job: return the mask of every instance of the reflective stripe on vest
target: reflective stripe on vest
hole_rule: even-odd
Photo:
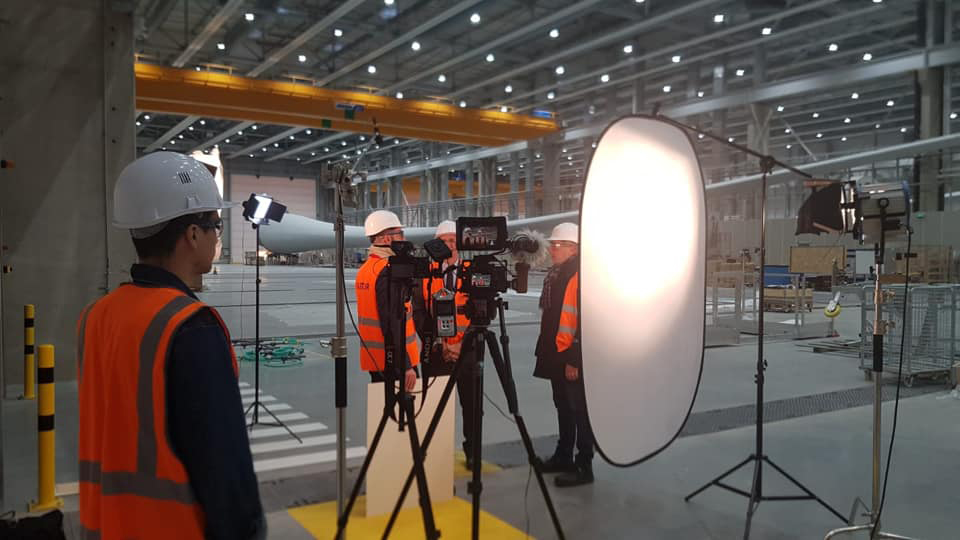
[[[578,328],[578,273],[575,273],[569,281],[565,290],[562,309],[556,339],[557,352],[562,352],[568,349],[574,343]]]
[[[357,301],[357,324],[361,340],[360,349],[360,366],[363,371],[383,371],[386,361],[386,349],[383,333],[381,329],[376,294],[376,281],[380,274],[387,266],[388,260],[372,254],[358,271],[355,280],[355,289]],[[412,367],[419,363],[420,348],[413,321],[411,304],[407,301],[406,310],[405,335],[405,348]]]
[[[147,539],[176,537],[181,540],[203,537],[203,512],[194,498],[184,466],[174,454],[167,438],[165,371],[173,337],[182,324],[207,306],[178,290],[170,288],[123,285],[88,309],[78,325],[83,334],[80,391],[80,427],[79,464],[81,537],[108,540],[134,537]],[[216,310],[208,308],[218,321],[229,344],[229,334]],[[232,367],[237,374],[236,359],[230,347]]]

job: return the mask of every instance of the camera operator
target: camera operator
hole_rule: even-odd
[[[464,313],[469,297],[461,292],[455,292],[454,301],[457,309],[456,318],[457,332],[456,336],[444,338],[435,343],[430,355],[430,366],[424,366],[425,376],[428,369],[432,376],[451,375],[460,356],[463,339],[471,320]],[[423,283],[423,298],[429,305],[433,294],[442,289],[457,291],[461,290],[457,267],[460,262],[456,242],[456,223],[447,219],[439,224],[434,237],[441,239],[451,251],[451,256],[438,265],[444,276],[425,279]],[[462,425],[464,440],[462,445],[466,458],[466,469],[472,470],[471,436],[473,435],[473,399],[469,368],[465,365],[460,371],[457,382],[457,390],[462,412]],[[432,263],[432,269],[438,268],[437,263]],[[425,335],[425,331],[421,331],[421,336]],[[425,324],[432,324],[431,320]]]
[[[388,344],[394,343],[390,314],[390,280],[384,270],[389,266],[389,257],[394,255],[391,244],[404,238],[403,228],[397,216],[390,211],[379,210],[370,214],[365,221],[365,233],[371,241],[368,259],[359,269],[355,279],[355,287],[357,303],[358,327],[361,339],[360,356],[361,369],[370,373],[372,382],[381,382],[385,380],[383,372],[386,368],[386,349]],[[406,311],[404,350],[409,360],[409,366],[404,375],[404,384],[407,391],[414,389],[417,376],[414,367],[419,363],[419,344],[415,330],[411,302],[405,304]]]
[[[558,416],[559,438],[554,454],[543,462],[542,471],[546,473],[566,473],[554,479],[558,488],[593,483],[592,463],[594,442],[586,412],[583,382],[580,376],[581,356],[578,322],[578,225],[571,223],[561,223],[554,228],[550,238],[550,253],[553,264],[544,281],[540,302],[542,313],[540,332],[535,352],[537,360],[533,376],[550,380]],[[576,461],[572,458],[575,445],[577,449]]]

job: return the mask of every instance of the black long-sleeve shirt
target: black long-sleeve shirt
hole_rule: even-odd
[[[210,539],[244,540],[266,538],[266,527],[250,450],[239,389],[230,358],[230,345],[216,318],[209,309],[203,309],[187,320],[174,335],[166,367],[166,401],[167,429],[173,451],[185,466],[192,490],[205,515],[205,536]],[[135,284],[169,286],[196,298],[193,292],[175,275],[157,267],[135,264],[130,271]]]

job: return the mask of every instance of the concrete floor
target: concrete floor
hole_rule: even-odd
[[[287,507],[331,497],[335,425],[333,366],[322,340],[333,333],[334,275],[330,268],[268,267],[263,269],[261,336],[303,336],[307,355],[302,367],[260,368],[264,402],[309,440],[303,447],[279,430],[255,428],[255,458],[273,538],[310,538],[284,511]],[[681,496],[744,458],[753,448],[753,428],[714,427],[701,434],[679,438],[670,448],[642,466],[621,470],[596,462],[597,483],[593,486],[555,492],[568,538],[732,538],[740,536],[747,501],[713,487],[686,505]],[[960,499],[952,488],[960,478],[956,449],[960,446],[960,429],[955,428],[960,403],[939,387],[934,392],[903,400],[886,516],[891,530],[923,538],[960,538],[953,512]],[[869,495],[870,407],[861,406],[820,414],[798,409],[793,419],[768,424],[766,442],[770,458],[846,514],[854,495]],[[856,357],[815,354],[790,341],[768,342],[766,402],[781,401],[795,407],[791,399],[867,387]],[[521,410],[538,448],[549,452],[557,429],[548,383],[531,377],[538,319],[537,298],[541,276],[533,276],[530,294],[505,294],[513,366]],[[486,477],[483,508],[523,530],[527,520],[521,500],[529,471],[516,451],[517,429],[490,406],[484,417],[485,453],[509,468]],[[721,413],[754,403],[755,346],[748,335],[739,346],[706,349],[702,382],[692,411],[705,414]],[[35,493],[35,403],[10,401],[4,402],[4,509],[21,509]],[[204,300],[220,309],[234,338],[254,337],[254,268],[222,265],[217,275],[206,276]],[[753,538],[816,538],[840,522],[812,502],[769,502],[760,506]],[[68,489],[76,479],[76,384],[57,385],[57,481]],[[365,376],[351,361],[346,434],[358,464],[365,442]],[[531,535],[553,537],[535,482],[531,482],[528,499]],[[845,308],[836,326],[841,335],[855,338],[859,327],[859,310]],[[494,377],[487,377],[487,397],[505,409],[505,399]],[[253,365],[241,364],[241,385],[254,384]],[[766,476],[770,490],[786,487],[771,470]],[[750,476],[745,472],[731,481],[746,488]],[[791,315],[767,314],[769,321],[792,319]],[[348,270],[348,294],[353,298],[352,270]],[[348,342],[354,358],[359,345],[353,337]],[[244,386],[245,397],[252,399],[253,388]],[[887,426],[892,414],[885,409]]]

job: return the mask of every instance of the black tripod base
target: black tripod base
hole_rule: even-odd
[[[847,518],[820,498],[809,489],[769,459],[767,455],[752,454],[730,469],[705,484],[684,498],[687,502],[711,486],[715,486],[749,499],[744,535],[744,540],[749,538],[753,516],[762,501],[787,501],[812,500],[817,502],[826,509],[839,518],[842,522],[847,523]],[[762,468],[766,463],[804,493],[803,495],[764,495],[762,487]],[[723,482],[727,477],[749,464],[753,464],[754,468],[753,482],[750,491],[740,489]]]
[[[292,437],[302,444],[303,440],[284,423],[263,403],[257,399],[247,407],[244,413],[244,419],[253,410],[253,417],[247,425],[248,429],[252,429],[254,426],[259,425],[284,428]],[[259,410],[263,410],[273,418],[274,422],[265,422],[260,420]]]

